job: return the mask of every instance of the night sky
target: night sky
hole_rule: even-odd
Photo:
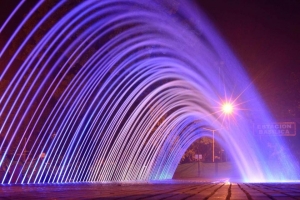
[[[293,117],[300,117],[300,34],[300,1],[296,0],[279,1],[261,0],[252,1],[248,0],[238,1],[240,0],[229,1],[215,0],[217,1],[205,0],[198,0],[199,4],[219,31],[246,69],[263,98],[274,114],[276,118],[281,119]]]

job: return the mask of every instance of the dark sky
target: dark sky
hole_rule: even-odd
[[[284,0],[280,1],[274,0],[198,0],[198,2],[214,24],[221,33],[236,55],[246,68],[252,79],[255,79],[255,84],[272,111],[276,111],[278,117],[283,117],[278,115],[286,115],[287,113],[283,114],[284,110],[298,109],[300,112],[300,15],[300,0]]]

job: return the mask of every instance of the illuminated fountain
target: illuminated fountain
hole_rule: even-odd
[[[252,120],[257,118],[266,123],[273,120],[238,62],[195,5],[184,2],[177,5],[152,1],[142,3],[136,0],[128,1],[110,1],[84,1],[80,3],[62,1],[56,4],[40,1],[33,5],[29,2],[21,2],[13,8],[1,26],[0,91],[1,96],[0,119],[1,157],[0,164],[3,171],[0,178],[1,183],[49,183],[82,182],[139,181],[170,179],[186,149],[198,138],[211,135],[206,129],[210,127],[220,130],[216,139],[222,141],[237,167],[242,181],[277,181],[298,179],[292,157],[283,156],[278,169],[268,165],[263,150],[252,133]],[[235,110],[233,115],[223,116],[220,112],[220,105],[227,101],[232,102]],[[280,139],[274,137],[272,142],[281,143]]]

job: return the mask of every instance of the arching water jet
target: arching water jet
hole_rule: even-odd
[[[182,155],[191,143],[204,135],[204,127],[213,127],[219,130],[238,168],[243,181],[278,181],[299,178],[292,158],[286,156],[279,165],[286,170],[278,171],[267,165],[263,152],[251,130],[253,122],[244,116],[259,115],[261,121],[269,123],[272,119],[241,66],[201,12],[191,3],[181,2],[179,8],[167,2],[150,1],[142,4],[138,1],[83,1],[61,2],[57,4],[51,2],[25,3],[16,5],[1,28],[1,76],[1,156],[0,165],[5,172],[1,177],[1,183],[46,183],[157,180],[171,178]],[[219,115],[220,102],[232,100],[237,109],[232,117]],[[225,63],[222,67],[223,81],[218,78],[219,65],[221,61]],[[245,109],[254,109],[259,112],[246,113]],[[273,138],[273,142],[282,143],[281,139]],[[21,14],[27,15],[23,20],[17,17]]]

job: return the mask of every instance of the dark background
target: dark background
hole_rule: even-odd
[[[283,120],[291,118],[300,118],[300,42],[300,1],[296,0],[279,1],[267,0],[257,0],[253,1],[249,0],[199,0],[196,1],[212,22],[244,66],[267,105],[274,115],[279,120]]]
[[[242,64],[268,107],[277,121],[296,121],[297,133],[296,137],[284,137],[293,153],[300,162],[300,94],[300,0],[286,0],[282,1],[274,0],[200,0],[195,1],[206,14],[220,34],[230,47]],[[268,156],[272,156],[277,149],[269,143],[268,137],[261,137],[260,142],[264,145],[269,144],[273,153]]]

